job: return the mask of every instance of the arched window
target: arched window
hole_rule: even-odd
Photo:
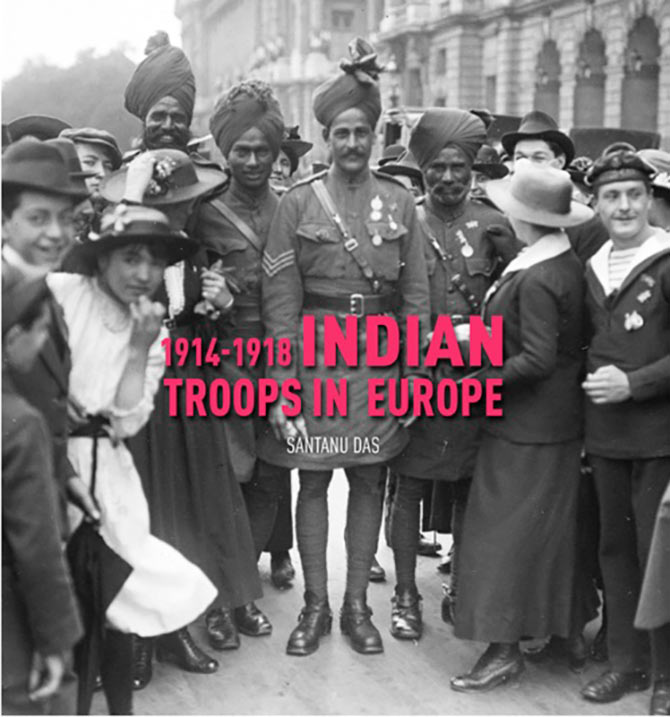
[[[552,40],[546,40],[539,54],[536,67],[536,76],[534,108],[543,111],[559,121],[560,98],[560,76],[561,72],[560,61],[560,55],[556,43]]]
[[[659,68],[658,59],[660,55],[659,32],[652,18],[644,15],[636,21],[628,35],[628,40],[624,56],[624,76],[622,84],[621,127],[657,131],[659,83]]]
[[[599,127],[603,125],[604,121],[605,82],[606,76],[605,68],[606,62],[605,43],[599,31],[595,29],[590,29],[585,34],[579,46],[574,101],[574,112],[573,127]]]

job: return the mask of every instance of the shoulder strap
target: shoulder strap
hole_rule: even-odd
[[[262,255],[264,248],[261,240],[251,227],[247,224],[229,207],[219,198],[215,198],[210,200],[211,205],[226,219],[231,223],[248,242]]]
[[[360,251],[360,246],[356,238],[352,236],[339,215],[335,206],[334,202],[323,181],[319,178],[310,183],[313,190],[322,207],[343,238],[343,245],[370,284],[374,293],[379,293],[381,290],[381,280],[375,275],[374,271],[365,257]]]

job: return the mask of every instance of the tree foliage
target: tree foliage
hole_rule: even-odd
[[[3,119],[5,123],[23,115],[44,114],[58,117],[76,127],[90,126],[110,131],[117,139],[122,150],[128,149],[133,138],[140,134],[140,123],[123,108],[123,93],[135,67],[120,48],[98,57],[92,48],[78,53],[74,64],[66,68],[57,67],[39,59],[27,61],[18,75],[6,81],[2,87]]]

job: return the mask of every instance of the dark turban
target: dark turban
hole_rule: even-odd
[[[261,80],[248,80],[235,85],[218,100],[210,121],[210,130],[222,154],[227,157],[233,145],[246,131],[253,127],[261,131],[272,149],[274,157],[278,156],[284,133],[284,122],[280,106],[269,85]]]
[[[373,47],[359,37],[348,45],[352,60],[343,60],[340,64],[343,73],[326,81],[315,90],[313,97],[313,111],[318,122],[327,128],[340,113],[352,108],[357,108],[363,111],[372,127],[375,127],[381,113],[381,99],[378,80],[381,69],[376,62],[376,54]]]
[[[137,67],[125,91],[125,108],[143,122],[151,108],[164,97],[170,96],[177,100],[187,116],[189,125],[192,118],[195,100],[195,79],[189,61],[182,50],[169,44],[168,36],[163,32],[149,39],[146,50],[147,56]]]
[[[462,150],[472,165],[479,149],[486,142],[486,130],[484,122],[478,117],[471,113],[460,109],[444,108],[431,108],[424,113],[412,131],[409,144],[409,148],[423,171],[447,145],[453,145]]]

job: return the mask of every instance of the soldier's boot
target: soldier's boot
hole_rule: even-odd
[[[365,595],[355,597],[346,593],[340,615],[340,628],[342,633],[350,638],[351,644],[354,650],[362,654],[374,654],[383,652],[383,645],[380,633],[371,621],[372,611],[367,605]]]
[[[286,651],[288,655],[305,656],[311,654],[318,649],[320,638],[330,634],[332,626],[332,612],[329,606],[328,598],[318,598],[309,591],[304,594],[305,604],[298,618],[298,625],[292,632],[288,641]]]

